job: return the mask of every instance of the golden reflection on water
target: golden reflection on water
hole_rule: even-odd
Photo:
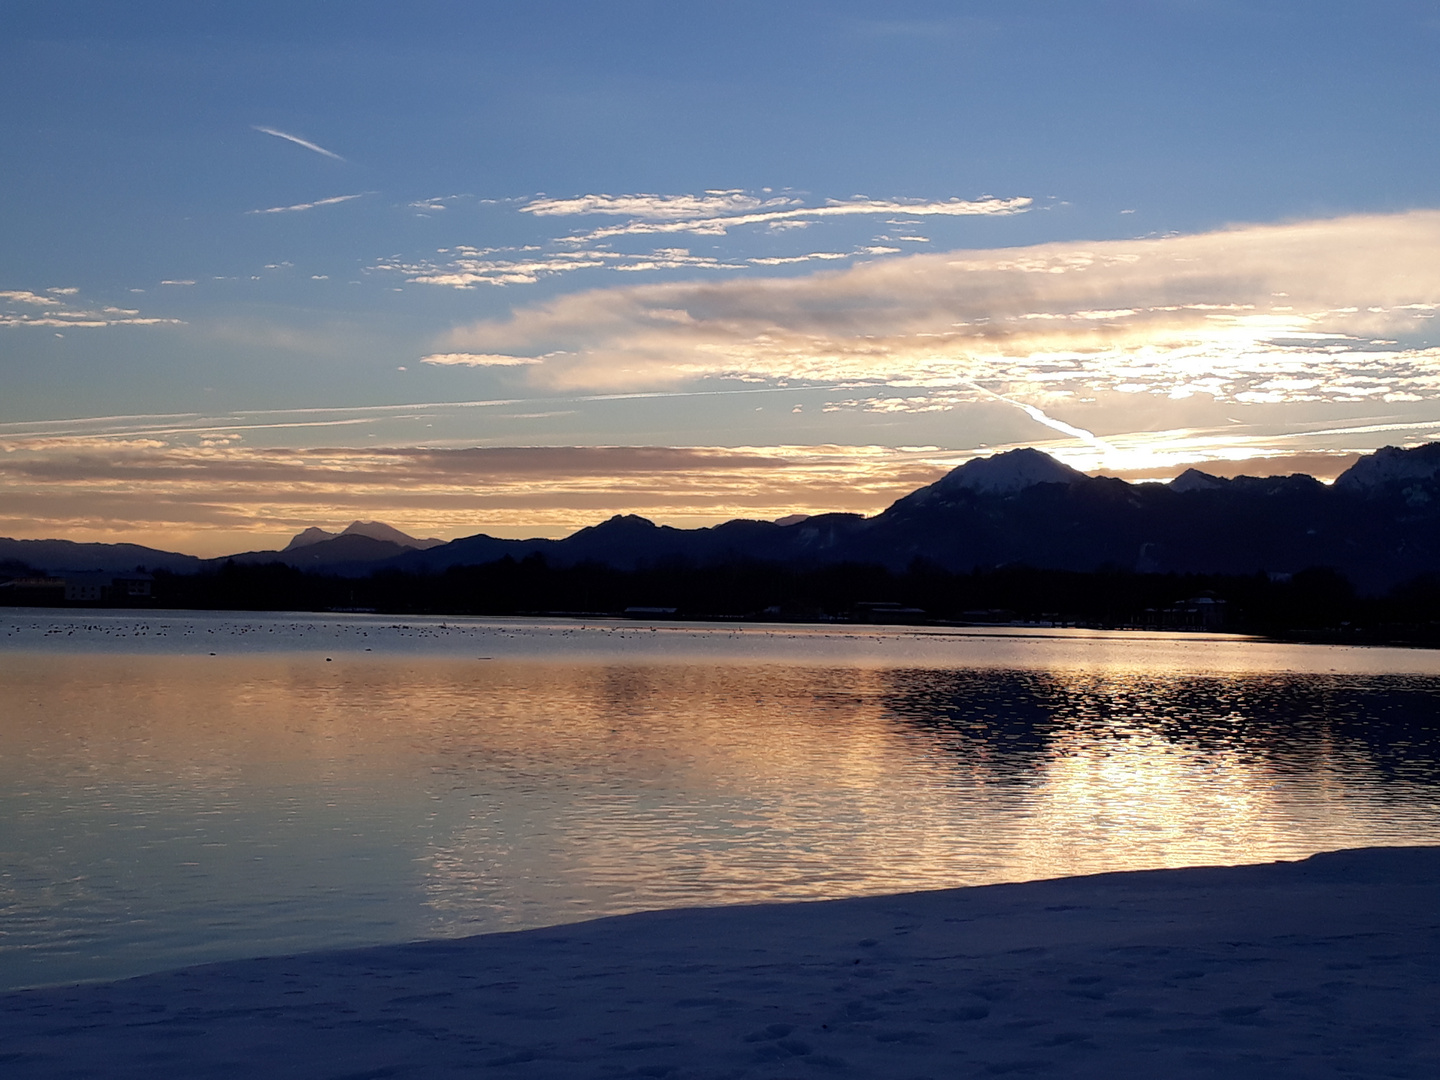
[[[20,936],[0,945],[0,965],[28,947],[31,969],[123,974],[139,948],[165,965],[226,955],[509,928],[661,906],[843,896],[1157,866],[1256,861],[1374,843],[1430,842],[1440,821],[1435,730],[1423,728],[1440,684],[1435,678],[1187,673],[1170,646],[1156,666],[1133,644],[1097,663],[1023,669],[681,662],[601,662],[294,654],[237,656],[7,654],[0,665],[0,819],[10,823],[0,909]]]

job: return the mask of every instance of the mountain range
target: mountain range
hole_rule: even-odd
[[[972,460],[871,517],[842,512],[769,521],[734,520],[708,528],[678,529],[622,514],[561,539],[508,540],[480,534],[451,541],[419,540],[378,522],[356,522],[340,533],[307,528],[280,551],[247,552],[214,561],[132,545],[0,540],[0,558],[52,570],[132,570],[138,565],[181,573],[202,572],[226,563],[281,563],[341,576],[364,576],[383,568],[416,573],[539,555],[554,567],[591,562],[626,570],[666,563],[699,567],[736,561],[761,561],[809,567],[846,563],[879,564],[899,571],[919,559],[958,573],[1013,564],[1052,569],[1235,574],[1287,574],[1315,566],[1333,567],[1364,592],[1378,593],[1418,575],[1440,573],[1440,442],[1409,449],[1387,447],[1363,457],[1329,486],[1307,475],[1221,478],[1192,468],[1170,483],[1135,483],[1083,474],[1032,448]]]

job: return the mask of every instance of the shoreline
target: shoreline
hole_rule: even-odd
[[[1052,1075],[1057,1076],[1433,1076],[1440,1072],[1440,847],[1354,849],[1270,864],[1141,871],[855,899],[647,912],[529,931],[214,964],[119,981],[0,994],[0,1057],[10,1078],[175,1074],[198,1078],[272,1073],[277,1076],[699,1077]]]

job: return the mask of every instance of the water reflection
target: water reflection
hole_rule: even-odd
[[[1023,766],[1071,751],[1078,744],[1103,746],[1145,735],[1206,751],[1262,759],[1275,769],[1313,770],[1338,739],[1387,776],[1435,783],[1434,761],[1440,748],[1439,679],[1415,675],[1240,674],[1223,676],[1132,671],[1087,671],[923,670],[888,671],[884,707],[958,754],[992,757],[998,748],[1017,780],[1026,778]]]
[[[1073,644],[1033,643],[1023,668],[805,663],[640,662],[363,655],[250,654],[236,657],[36,654],[0,665],[0,919],[0,981],[8,985],[119,974],[226,956],[518,927],[658,906],[852,895],[1125,868],[1296,857],[1332,847],[1431,841],[1440,822],[1440,678],[1412,675],[1266,674],[1185,670],[1172,643],[1126,645],[1122,663],[1075,663]]]
[[[1255,675],[1209,676],[1133,671],[911,671],[888,672],[884,707],[916,732],[917,753],[948,755],[953,786],[966,790],[987,782],[1022,790],[1027,826],[1015,830],[1008,866],[1021,877],[1152,866],[1254,861],[1354,843],[1423,843],[1440,807],[1440,680],[1410,676]]]

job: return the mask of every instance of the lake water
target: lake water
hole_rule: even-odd
[[[1440,829],[1440,654],[1424,651],[1276,645],[1219,636],[1064,631],[698,626],[333,616],[64,612],[0,609],[0,988],[115,977],[208,960],[536,926],[640,909],[893,892],[1131,868],[1267,861],[1342,847],[1436,842]]]

